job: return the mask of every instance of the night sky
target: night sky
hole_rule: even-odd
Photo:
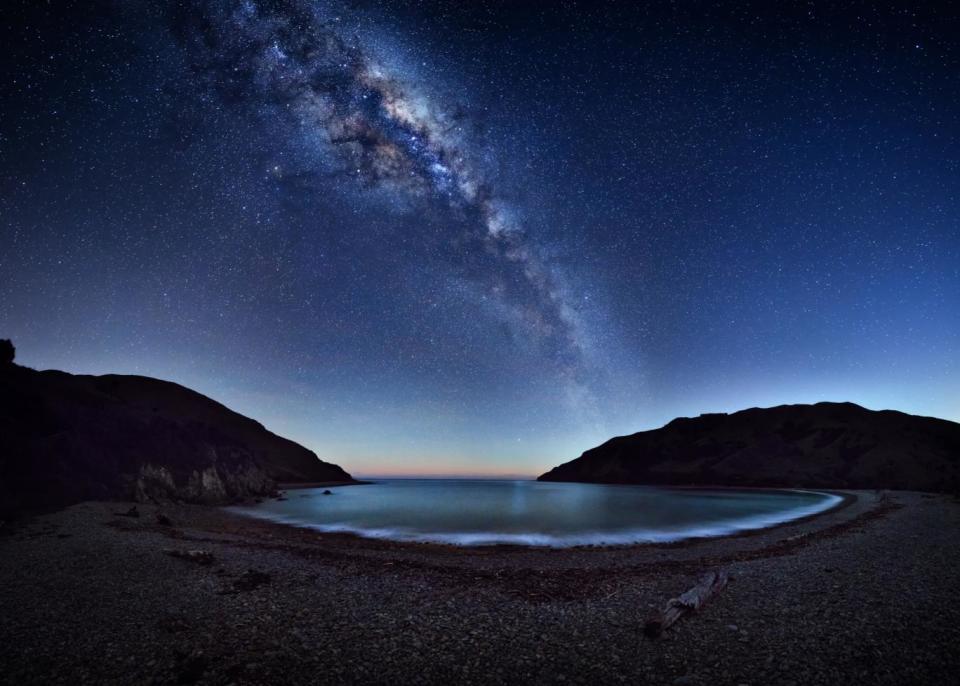
[[[840,399],[960,421],[960,20],[933,5],[856,3],[674,3],[366,2],[71,2],[10,0],[0,12],[4,59],[0,71],[0,336],[14,339],[22,365],[87,373],[137,373],[178,381],[257,419],[355,474],[415,473],[536,474],[612,436],[657,426],[676,416],[797,402]]]

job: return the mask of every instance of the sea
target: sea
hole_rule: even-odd
[[[742,531],[767,527],[825,511],[842,501],[836,494],[799,490],[695,489],[646,486],[540,482],[529,480],[434,479],[380,479],[368,484],[329,488],[291,489],[284,500],[271,499],[254,506],[232,508],[243,514],[325,532],[343,532],[374,538],[471,546],[505,544],[556,547],[614,545],[678,541],[693,538],[727,535]]]

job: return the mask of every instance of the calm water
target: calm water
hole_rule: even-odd
[[[234,508],[241,513],[325,531],[350,532],[369,537],[474,545],[504,543],[555,546],[671,541],[685,538],[726,534],[741,530],[758,528],[819,512],[835,505],[841,499],[834,495],[792,491],[730,491],[686,490],[639,486],[612,486],[504,480],[500,481],[427,479],[419,480],[395,479],[369,485],[332,488],[333,496],[322,496],[323,489],[290,490],[286,501],[268,501],[253,507]]]

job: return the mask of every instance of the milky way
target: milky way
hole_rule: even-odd
[[[571,399],[581,403],[587,396],[586,340],[573,308],[564,300],[560,273],[539,255],[536,243],[516,219],[511,207],[499,197],[496,184],[474,163],[465,130],[469,123],[448,104],[436,102],[378,58],[355,37],[338,28],[339,17],[319,4],[292,2],[259,3],[249,0],[238,2],[211,2],[189,7],[179,15],[176,27],[205,83],[228,105],[250,111],[283,143],[307,148],[312,167],[299,174],[341,175],[347,182],[415,198],[414,212],[429,204],[447,210],[445,239],[457,248],[464,274],[493,305],[486,308],[534,343],[552,364]]]
[[[0,61],[0,338],[12,338],[25,365],[86,373],[134,373],[169,379],[199,390],[356,473],[538,473],[618,434],[656,427],[677,416],[828,399],[960,420],[960,228],[960,14],[946,3],[596,2],[473,2],[446,0],[109,0],[65,2],[6,1],[0,35],[7,59]]]

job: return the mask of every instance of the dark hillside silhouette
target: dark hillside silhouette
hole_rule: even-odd
[[[661,428],[612,439],[539,477],[543,481],[567,481],[608,483],[803,487],[820,488],[872,488],[955,492],[960,482],[960,424],[940,419],[916,416],[894,411],[872,411],[851,403],[824,402],[811,405],[787,405],[764,409],[754,408],[730,414],[707,414],[692,418],[677,418]]]

